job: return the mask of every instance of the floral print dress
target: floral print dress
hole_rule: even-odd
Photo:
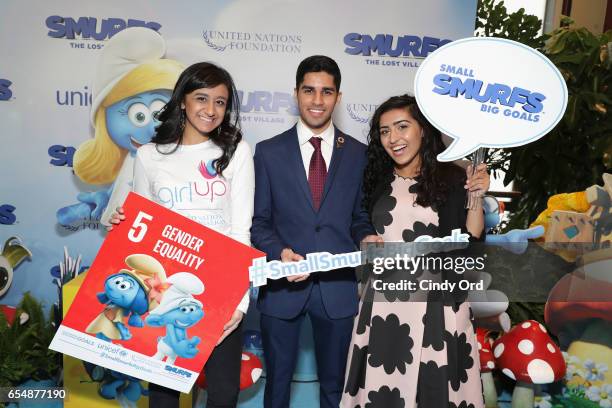
[[[471,320],[471,310],[468,303],[457,302],[447,307],[440,302],[408,301],[412,293],[398,291],[381,293],[373,289],[372,281],[368,279],[363,290],[359,314],[355,320],[347,364],[347,374],[344,392],[340,406],[347,408],[476,408],[484,407],[480,377],[477,344]],[[374,206],[372,216],[374,227],[386,242],[410,242],[420,235],[437,236],[438,214],[432,209],[415,205],[416,194],[410,188],[417,183],[412,179],[396,177]]]

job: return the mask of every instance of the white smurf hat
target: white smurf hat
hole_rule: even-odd
[[[186,272],[179,272],[167,278],[166,282],[172,285],[163,294],[162,300],[158,306],[149,313],[160,315],[186,304],[193,304],[202,308],[203,304],[192,295],[198,295],[204,292],[204,285],[200,279],[192,273]]]
[[[102,49],[100,58],[97,64],[96,76],[92,91],[94,98],[92,102],[90,117],[91,123],[95,127],[95,117],[97,109],[107,95],[122,78],[132,70],[141,64],[161,59],[166,50],[165,42],[159,33],[149,28],[141,27],[132,27],[123,30],[113,36]]]

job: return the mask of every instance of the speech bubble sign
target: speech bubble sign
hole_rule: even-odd
[[[560,72],[550,60],[535,49],[511,40],[487,37],[476,37],[458,40],[445,45],[431,54],[421,63],[414,80],[415,97],[422,113],[440,131],[454,139],[450,146],[438,156],[438,161],[454,161],[466,156],[480,147],[505,148],[525,145],[546,135],[562,118],[567,105],[568,93],[566,84]]]

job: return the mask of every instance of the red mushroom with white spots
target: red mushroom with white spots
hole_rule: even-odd
[[[262,375],[263,367],[261,360],[255,355],[249,352],[242,351],[242,356],[240,376],[240,389],[243,390],[255,384]],[[207,388],[206,376],[203,370],[196,381],[196,384],[203,389]]]
[[[566,366],[561,351],[549,336],[544,326],[535,320],[529,320],[515,326],[506,334],[495,341],[493,345],[493,352],[497,365],[506,376],[517,381],[514,390],[512,401],[512,408],[532,408],[534,403],[534,384],[548,384],[559,380],[564,377]]]
[[[0,305],[0,311],[4,316],[9,326],[13,325],[17,316],[16,317],[17,310],[15,307],[6,305]],[[25,312],[22,311],[19,315],[19,324],[22,325],[26,323],[29,319],[29,315]]]
[[[488,330],[481,328],[477,328],[476,333],[479,354],[481,378],[483,387],[483,391],[486,408],[492,408],[497,407],[497,394],[492,374],[493,369],[496,367],[491,344]]]
[[[242,390],[251,386],[256,383],[261,376],[263,370],[263,366],[261,360],[255,355],[249,352],[243,351],[242,356],[241,370],[240,377],[240,389]]]
[[[13,324],[13,322],[15,319],[16,312],[16,308],[11,306],[4,305],[0,305],[0,311],[4,316],[9,326]]]

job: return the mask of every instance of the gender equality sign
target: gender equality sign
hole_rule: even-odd
[[[424,60],[416,74],[414,84],[415,97],[423,114],[440,131],[454,139],[451,145],[437,157],[441,161],[453,161],[461,158],[481,147],[503,148],[524,145],[543,137],[561,120],[567,106],[568,92],[563,76],[550,60],[534,49],[520,43],[505,39],[478,37],[458,40],[445,45],[431,54]]]
[[[53,350],[141,379],[184,392],[190,390],[222,333],[224,324],[228,321],[249,286],[248,269],[254,259],[262,257],[263,253],[177,214],[131,192],[124,204],[126,220],[109,233],[85,278],[84,282],[50,346]]]

